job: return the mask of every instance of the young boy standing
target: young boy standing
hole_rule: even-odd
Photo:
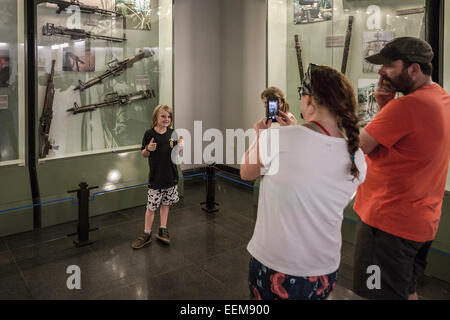
[[[178,172],[176,166],[172,161],[171,154],[174,147],[179,143],[179,148],[183,146],[182,137],[176,141],[171,138],[174,131],[171,127],[173,119],[173,109],[166,105],[158,105],[153,112],[152,123],[152,128],[146,131],[144,135],[141,149],[143,157],[148,158],[150,171],[149,176],[148,202],[145,217],[145,224],[144,233],[135,240],[132,244],[132,248],[137,249],[143,248],[151,243],[152,239],[152,226],[155,212],[160,205],[160,227],[156,237],[165,244],[170,244],[169,233],[167,229],[167,222],[169,210],[169,206],[174,204],[179,201],[177,186],[178,180]]]

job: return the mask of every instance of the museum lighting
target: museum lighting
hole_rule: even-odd
[[[119,181],[119,180],[121,177],[121,173],[117,170],[112,170],[108,173],[107,180],[109,182],[114,182],[112,183]]]

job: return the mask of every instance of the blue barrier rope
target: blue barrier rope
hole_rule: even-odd
[[[219,174],[216,173],[217,176],[230,180],[243,185],[253,188],[258,188],[259,190],[259,187],[251,185],[235,179]]]
[[[188,176],[184,176],[181,178],[185,178],[183,179],[199,176],[206,176],[206,173],[199,173],[197,174],[193,174]]]
[[[122,190],[130,189],[139,187],[146,186],[149,184],[147,183],[143,184],[141,184],[125,187],[109,190],[97,192],[93,193],[93,196],[91,200],[88,201],[92,202],[90,201],[95,201],[95,196],[112,192],[114,192]],[[198,173],[200,174],[195,174],[187,176],[183,176],[181,177],[185,179],[187,178],[199,176],[203,176],[206,174],[204,173]]]
[[[77,203],[76,199],[73,197],[67,197],[69,198],[64,198],[55,200],[42,202],[37,204],[32,204],[13,208],[2,210],[0,210],[0,214],[6,212],[15,211],[28,208],[50,204],[60,202],[71,200],[73,205],[76,205]],[[93,193],[92,199],[89,200],[90,202],[95,201],[95,196],[97,195],[104,194],[117,191],[134,188],[139,187],[146,186],[149,184],[147,183],[143,184],[142,184],[125,187],[115,189],[111,190],[97,192]],[[195,174],[187,176],[183,176],[184,179],[199,176],[204,176],[207,174],[203,173],[197,173],[199,174]]]
[[[344,221],[346,221],[356,225],[357,223],[357,222],[351,219],[344,217]]]
[[[4,213],[6,212],[29,208],[39,206],[65,201],[72,200],[72,204],[75,205],[76,203],[76,201],[74,197],[69,197],[67,198],[59,199],[55,200],[42,202],[37,204],[32,204],[19,207],[2,210],[0,210],[0,213]]]
[[[76,201],[74,197],[68,197],[64,198],[55,200],[47,201],[36,204],[27,205],[19,207],[2,210],[0,210],[0,214],[2,213],[39,206],[61,202],[72,200],[72,204],[75,205]],[[104,191],[93,193],[93,197],[90,201],[95,201],[95,196],[98,195],[123,190],[139,187],[145,186],[149,185],[146,182],[145,184],[141,184]],[[254,186],[232,178],[216,173],[216,175],[225,179],[247,186],[252,188],[259,189],[259,186]],[[445,252],[434,248],[430,248],[430,250],[450,258],[450,253]],[[204,179],[206,175],[205,173],[200,173],[187,176],[183,176],[184,179],[199,176],[203,176]],[[355,220],[348,218],[344,217],[344,220],[353,224],[358,224]]]
[[[117,191],[129,189],[135,188],[143,186],[147,186],[149,184],[147,183],[143,184],[142,184],[125,187],[115,189],[111,190],[102,191],[93,193],[93,196],[91,200],[88,202],[95,201],[95,196],[99,194],[104,194]]]

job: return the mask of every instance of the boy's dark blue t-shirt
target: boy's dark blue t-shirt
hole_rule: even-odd
[[[178,182],[178,173],[176,165],[172,161],[171,157],[172,149],[177,145],[176,136],[172,140],[172,134],[174,129],[167,128],[167,130],[164,134],[160,134],[152,128],[145,132],[142,143],[141,151],[142,149],[143,151],[153,138],[155,143],[157,143],[156,150],[150,153],[148,158],[149,170],[149,178],[148,182],[149,188],[156,189],[166,189],[175,186]]]

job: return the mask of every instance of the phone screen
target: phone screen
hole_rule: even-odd
[[[271,121],[276,122],[276,120],[275,116],[278,115],[278,100],[268,100],[268,104],[267,119],[269,120],[273,120]]]

